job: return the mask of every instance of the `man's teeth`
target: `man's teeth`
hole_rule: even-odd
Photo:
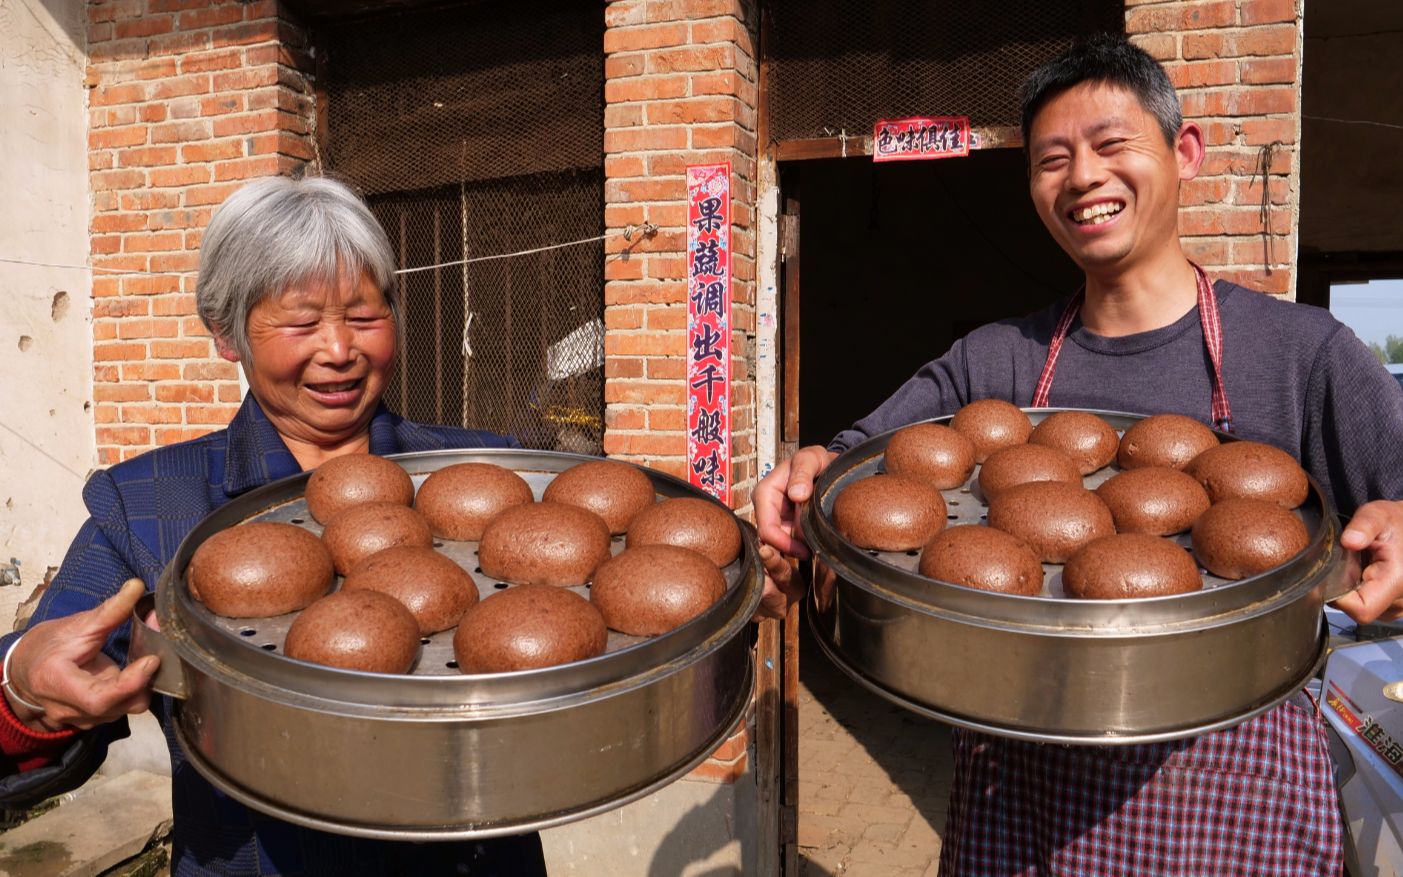
[[[344,392],[355,388],[359,382],[354,380],[334,383],[328,383],[311,385],[314,390],[318,392],[327,393]]]
[[[1071,214],[1074,221],[1085,224],[1102,224],[1118,213],[1124,208],[1124,204],[1115,202],[1103,202],[1088,207],[1075,210]]]

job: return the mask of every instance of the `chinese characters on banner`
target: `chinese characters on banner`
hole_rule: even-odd
[[[967,156],[971,146],[969,119],[964,116],[942,116],[938,117],[918,117],[890,120],[879,120],[874,127],[873,142],[873,162],[904,160],[917,160]]]
[[[687,170],[688,200],[688,267],[689,289],[688,328],[688,417],[687,456],[689,481],[730,505],[730,338],[729,321],[731,300],[730,253],[730,163],[689,166]]]

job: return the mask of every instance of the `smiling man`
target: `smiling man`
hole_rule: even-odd
[[[1032,201],[1049,232],[1086,273],[1083,290],[1041,312],[979,328],[923,368],[880,407],[825,446],[804,448],[760,482],[753,496],[768,570],[767,605],[775,609],[797,596],[797,585],[774,551],[807,557],[796,523],[797,506],[811,497],[814,479],[842,449],[912,422],[952,413],[974,399],[999,398],[1026,405],[1183,414],[1289,451],[1310,471],[1348,521],[1341,542],[1367,556],[1360,588],[1336,604],[1359,620],[1396,616],[1403,591],[1403,477],[1403,396],[1360,340],[1323,310],[1283,302],[1222,280],[1214,281],[1182,252],[1177,230],[1179,186],[1196,175],[1205,153],[1199,126],[1182,120],[1177,95],[1160,65],[1124,39],[1105,37],[1080,45],[1034,73],[1024,85],[1022,115]],[[1047,746],[956,730],[954,779],[940,867],[941,875],[1339,875],[1342,834],[1322,722],[1300,693],[1273,710],[1228,730],[1170,743],[1121,747]]]

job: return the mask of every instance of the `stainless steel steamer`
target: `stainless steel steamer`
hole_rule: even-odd
[[[1205,589],[1191,594],[1148,599],[1095,601],[1060,599],[1060,565],[1047,564],[1044,595],[1027,597],[990,593],[925,578],[916,573],[918,552],[873,552],[856,548],[837,532],[830,517],[835,496],[853,480],[879,472],[889,433],[850,448],[823,473],[801,522],[817,561],[808,617],[820,646],[836,664],[861,684],[901,706],[955,725],[1013,738],[1073,744],[1128,744],[1182,738],[1230,726],[1279,704],[1318,669],[1326,648],[1321,604],[1348,591],[1358,580],[1358,557],[1338,546],[1339,524],[1316,483],[1300,512],[1311,536],[1308,547],[1285,565],[1253,578],[1230,582],[1205,574]],[[987,508],[977,494],[977,471],[970,483],[945,493],[951,524],[982,522]],[[1141,418],[1136,415],[1093,410],[1120,432]],[[1104,469],[1084,480],[1093,488],[1115,472]],[[1059,409],[1026,409],[1035,423]],[[1187,548],[1187,534],[1176,539]]]
[[[252,491],[214,512],[187,536],[159,583],[154,598],[160,633],[134,623],[132,657],[154,652],[163,658],[155,689],[175,697],[174,730],[193,767],[213,784],[254,809],[298,824],[349,835],[404,840],[480,838],[526,831],[579,819],[640,797],[689,771],[726,738],[747,710],[754,682],[746,630],[759,601],[763,578],[753,529],[743,524],[742,556],[725,571],[729,587],[722,600],[697,619],[662,637],[640,638],[611,633],[607,654],[591,660],[533,671],[463,676],[452,662],[452,630],[428,637],[413,675],[395,676],[338,670],[282,657],[282,637],[294,616],[253,620],[218,618],[188,596],[184,573],[195,547],[221,529],[251,520],[290,520],[319,533],[302,500],[306,473]],[[494,463],[521,473],[538,496],[555,473],[593,458],[543,451],[463,450],[394,456],[418,482],[438,468],[466,461]],[[683,481],[646,469],[659,496],[706,496]],[[473,570],[476,543],[444,542],[438,549]],[[484,596],[505,585],[473,572]]]

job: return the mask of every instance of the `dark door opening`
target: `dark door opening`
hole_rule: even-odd
[[[955,339],[990,321],[1023,315],[1076,291],[1082,274],[1045,231],[1029,200],[1023,154],[1014,148],[975,152],[965,159],[875,164],[868,159],[835,159],[784,163],[780,182],[787,202],[801,204],[802,302],[799,321],[799,444],[822,444],[872,410],[926,362],[946,351]]]

